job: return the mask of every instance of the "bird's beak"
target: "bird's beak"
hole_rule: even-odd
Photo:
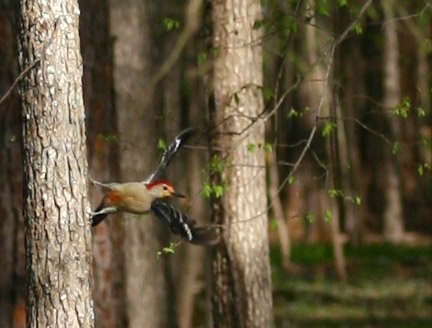
[[[172,192],[171,195],[177,197],[182,198],[186,198],[186,196],[180,193],[174,192]]]

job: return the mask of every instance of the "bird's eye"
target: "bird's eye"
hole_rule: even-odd
[[[163,188],[164,191],[168,190],[168,186],[164,185]]]

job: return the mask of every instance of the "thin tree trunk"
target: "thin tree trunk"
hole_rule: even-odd
[[[260,2],[252,0],[216,0],[212,2],[213,34],[213,47],[218,50],[215,60],[213,76],[215,108],[210,114],[217,132],[213,139],[213,151],[212,158],[219,158],[223,165],[222,174],[216,169],[212,176],[212,185],[223,185],[223,194],[220,199],[214,196],[212,200],[213,221],[225,225],[224,240],[214,251],[212,267],[213,281],[213,318],[215,327],[269,327],[273,326],[271,285],[267,225],[267,210],[264,149],[264,123],[256,116],[263,111],[263,101],[260,87],[262,83],[262,52],[260,44],[261,30],[253,28],[255,22],[261,18],[261,9]],[[216,147],[223,150],[220,155],[215,151]]]
[[[353,184],[352,162],[350,159],[349,147],[348,146],[349,141],[347,132],[345,116],[343,114],[335,91],[334,93],[333,100],[336,113],[337,136],[338,150],[338,161],[340,168],[342,186],[341,186],[344,198],[347,199],[344,203],[345,224],[347,232],[350,236],[350,241],[355,246],[359,246],[362,228],[362,221],[360,217],[359,205],[356,197],[360,197],[356,193]],[[354,143],[351,147],[357,147]],[[359,165],[357,163],[353,165]],[[354,139],[351,143],[356,140]]]
[[[79,9],[77,1],[22,1],[20,6],[19,61],[21,72],[35,60],[40,59],[39,65],[30,71],[21,83],[21,93],[23,105],[24,213],[26,228],[26,263],[28,275],[27,286],[27,327],[93,327],[93,307],[90,284],[90,271],[92,259],[90,223],[88,217],[89,205],[87,199],[87,166],[85,136],[85,118],[81,83],[82,65],[78,28],[79,24]]]
[[[290,253],[290,239],[288,225],[287,225],[280,198],[278,191],[279,187],[279,177],[277,164],[276,160],[276,156],[274,152],[268,153],[269,176],[270,184],[269,188],[270,200],[272,203],[273,212],[277,221],[278,226],[278,230],[279,240],[281,245],[282,259],[282,265],[285,270],[289,270],[291,268]]]
[[[194,304],[197,294],[206,287],[200,276],[204,275],[205,253],[205,249],[186,244],[184,255],[182,259],[181,270],[184,273],[178,277],[177,303],[177,313],[178,323],[180,328],[193,328]],[[203,170],[207,161],[205,151],[193,149],[187,155],[187,178],[189,187],[190,201],[188,214],[202,225],[208,222],[208,213],[201,195],[201,189],[203,185]],[[200,128],[205,118],[205,112],[201,109],[206,107],[202,103],[204,97],[204,89],[200,84],[202,78],[189,78],[185,75],[187,85],[194,94],[189,94],[188,98],[190,101],[188,115],[188,122],[192,127]],[[191,46],[187,55],[192,56],[197,50],[195,46]]]
[[[336,198],[332,198],[327,201],[328,195],[328,185],[326,188],[321,190],[325,205],[323,210],[330,210],[332,214],[332,218],[330,224],[330,230],[336,270],[340,279],[345,281],[346,277],[345,261],[344,258],[343,245],[341,241],[339,221],[340,211],[339,205]],[[325,101],[321,116],[328,117],[335,116],[337,111],[330,113],[331,90],[324,84],[325,70],[323,65],[318,64],[313,71],[317,81],[311,81],[312,84],[309,93],[309,99],[313,109],[317,110],[320,97],[324,97]],[[320,48],[319,44],[325,44],[326,34],[315,27],[315,18],[312,18],[311,23],[306,28],[306,40],[308,56],[310,61],[309,65],[313,65],[318,60],[318,52]],[[334,168],[334,164],[336,160],[335,148],[332,136],[327,136],[328,140],[328,144],[326,148],[327,157],[330,163],[329,167],[329,171],[331,182],[330,188],[336,188],[340,187],[336,180],[336,176],[338,173]],[[310,13],[314,16],[314,12]]]
[[[384,33],[385,37],[384,50],[384,98],[383,103],[385,110],[389,111],[399,104],[400,97],[400,77],[398,40],[396,26],[397,22],[394,18],[393,8],[394,4],[394,0],[389,0],[383,4],[385,16]],[[386,176],[385,195],[386,203],[384,213],[384,238],[388,241],[395,242],[399,242],[403,239],[404,228],[400,176],[398,169],[397,156],[392,156],[391,151],[387,145],[385,152],[385,169],[384,173]],[[389,122],[390,132],[392,139],[396,139],[400,137],[400,127],[397,117],[389,117]]]
[[[328,198],[328,196],[324,196],[323,200],[324,202],[324,209],[331,210],[331,219],[329,216],[329,222],[331,230],[331,237],[332,245],[334,256],[336,273],[341,282],[345,282],[347,277],[346,271],[346,267],[345,258],[343,250],[343,242],[342,237],[340,231],[340,212],[339,207],[335,198]]]
[[[307,14],[312,18],[310,24],[306,24],[304,30],[304,42],[303,55],[311,69],[311,71],[306,78],[305,83],[300,84],[300,91],[303,108],[311,108],[310,112],[303,109],[305,114],[301,124],[304,124],[304,129],[310,130],[316,123],[315,113],[319,105],[319,100],[323,93],[325,101],[322,116],[328,116],[330,95],[329,89],[324,87],[324,81],[325,71],[323,63],[319,62],[319,58],[322,44],[321,40],[326,39],[327,35],[326,31],[317,29],[313,1],[308,0],[307,3],[309,10]],[[327,242],[331,240],[331,230],[328,224],[323,221],[322,216],[322,209],[315,203],[324,197],[329,196],[322,182],[315,179],[311,179],[314,175],[318,175],[323,173],[318,173],[320,168],[316,168],[316,163],[310,156],[308,165],[303,162],[304,166],[299,172],[301,187],[304,191],[301,194],[305,194],[308,200],[307,215],[311,215],[315,218],[312,220],[307,220],[307,228],[306,239],[310,242]],[[319,151],[325,148],[325,139],[319,140],[315,141],[314,150]]]
[[[329,198],[326,194],[325,199],[328,199],[329,204],[325,207],[331,211],[331,218],[330,218],[332,242],[336,271],[339,278],[342,282],[345,282],[347,277],[346,270],[345,258],[343,250],[343,242],[340,230],[340,223],[341,211],[339,201],[343,201],[333,197]],[[338,146],[343,146],[343,142],[338,145],[338,137],[337,132],[329,136],[329,142],[327,148],[328,157],[330,162],[329,169],[330,188],[334,190],[343,190],[341,185],[339,176],[340,174],[336,169],[336,163],[344,164],[338,160],[341,157]],[[337,109],[336,96],[334,96],[334,102],[331,116],[335,118],[333,121],[334,125],[337,115]]]
[[[157,165],[158,155],[156,147],[158,137],[155,118],[155,113],[152,109],[152,94],[148,94],[152,63],[151,58],[152,45],[149,27],[149,3],[136,0],[125,1],[119,0],[111,0],[111,30],[115,39],[114,48],[114,79],[116,94],[116,108],[121,149],[120,153],[121,163],[120,169],[122,181],[141,181]],[[164,260],[156,258],[157,252],[161,249],[159,223],[150,214],[141,217],[134,215],[123,215],[124,228],[125,274],[126,294],[126,313],[129,327],[144,327],[155,328],[164,327],[167,322],[167,308],[165,271]]]
[[[350,235],[350,240],[355,247],[357,242],[361,243],[364,238],[365,230],[365,220],[368,213],[366,191],[367,187],[370,183],[370,169],[368,165],[363,166],[361,160],[361,154],[360,143],[361,137],[357,124],[354,120],[355,117],[361,117],[366,107],[365,99],[361,97],[353,97],[350,95],[362,95],[366,94],[365,85],[365,67],[367,63],[361,52],[361,48],[359,42],[355,42],[350,48],[350,56],[339,56],[341,64],[339,65],[340,75],[345,76],[344,87],[344,98],[341,103],[337,108],[338,112],[337,116],[339,120],[343,120],[343,127],[338,125],[338,136],[343,133],[345,138],[347,157],[349,164],[348,174],[349,178],[351,191],[360,197],[362,204],[355,208],[354,215],[355,221],[351,221],[348,213],[345,222],[345,229]],[[346,108],[343,114],[341,108]],[[352,65],[353,61],[358,64]],[[341,149],[341,156],[343,151]]]
[[[205,255],[204,249],[191,245],[186,244],[185,255],[182,260],[181,269],[182,274],[179,278],[179,287],[177,293],[177,315],[180,328],[186,328],[193,327],[192,322],[194,311],[194,301],[197,294],[205,287],[204,283],[200,281],[199,277],[203,272],[204,255]],[[200,224],[206,219],[203,200],[201,199],[200,192],[202,185],[202,168],[204,165],[199,152],[190,153],[188,162],[189,164],[188,174],[190,185],[191,204],[189,213],[190,217],[198,220]]]
[[[98,181],[119,181],[119,155],[118,135],[114,105],[114,99],[112,41],[109,29],[109,8],[106,0],[96,0],[94,1],[81,1],[81,15],[80,19],[82,48],[84,67],[83,84],[84,96],[87,118],[89,168],[91,177]],[[93,230],[93,254],[94,258],[92,286],[95,310],[95,328],[107,328],[122,327],[126,326],[125,319],[124,262],[123,247],[123,231],[118,216]],[[102,191],[98,188],[90,188],[91,203],[94,210],[102,198]]]
[[[429,70],[432,64],[428,61],[428,55],[430,55],[431,51],[428,52],[419,45],[417,47],[418,51],[417,52],[418,61],[417,68],[418,83],[420,91],[419,99],[420,101],[421,107],[425,109],[430,108],[431,104],[431,92],[429,92],[430,70]],[[432,133],[430,126],[432,126],[427,124],[428,122],[421,120],[416,120],[416,137],[418,138],[427,139]],[[427,148],[422,145],[419,149],[419,155],[421,163],[432,163],[432,156],[431,147]],[[426,24],[427,28],[430,29],[430,24]],[[429,121],[430,124],[430,118]]]

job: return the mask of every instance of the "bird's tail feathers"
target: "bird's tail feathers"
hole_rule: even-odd
[[[193,235],[194,237],[191,241],[191,243],[202,246],[213,246],[219,243],[220,239],[221,239],[221,235],[219,226],[211,225],[208,225],[204,226],[200,226],[194,227],[193,231]]]
[[[219,242],[220,237],[218,226],[214,226],[210,225],[206,226],[195,226],[196,221],[190,219],[183,213],[177,209],[161,201],[153,201],[151,208],[154,214],[161,220],[170,227],[172,233],[179,235],[185,240],[193,244],[203,246],[213,246]]]

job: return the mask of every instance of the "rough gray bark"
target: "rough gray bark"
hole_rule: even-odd
[[[213,47],[217,49],[213,75],[215,109],[211,113],[212,124],[216,125],[216,134],[211,145],[223,150],[219,153],[225,164],[221,175],[217,172],[213,172],[212,183],[224,184],[224,193],[220,200],[213,198],[213,221],[225,225],[224,240],[214,251],[212,264],[213,284],[213,318],[215,327],[269,327],[273,326],[271,285],[267,225],[267,208],[264,149],[264,123],[258,118],[263,109],[263,101],[260,86],[262,86],[262,50],[260,45],[262,33],[261,29],[253,29],[255,21],[261,18],[261,3],[253,0],[213,0],[212,5],[213,35]]]
[[[397,22],[394,18],[393,8],[394,4],[394,0],[390,0],[382,3],[385,15],[384,33],[385,37],[384,50],[384,96],[383,103],[385,110],[389,111],[399,104],[400,98],[400,80],[399,57],[397,30]],[[386,203],[384,213],[384,225],[383,230],[385,240],[393,242],[399,242],[403,239],[404,227],[400,175],[398,171],[398,167],[397,156],[392,156],[391,151],[387,145],[385,151],[385,169],[384,173],[386,177],[385,194]],[[393,139],[400,138],[400,127],[397,117],[389,117],[390,133]]]
[[[139,181],[144,179],[147,175],[157,164],[158,154],[156,150],[156,144],[158,137],[155,118],[155,113],[152,109],[152,101],[153,94],[148,94],[151,70],[151,41],[148,16],[149,12],[148,3],[138,0],[123,1],[119,0],[110,0],[111,14],[111,30],[115,39],[114,48],[114,82],[116,93],[116,106],[121,149],[120,154],[121,159],[120,173],[122,181]],[[124,215],[124,240],[125,258],[126,314],[129,327],[164,327],[167,322],[166,286],[164,266],[164,260],[157,260],[156,255],[162,246],[158,237],[158,222],[151,215],[147,215],[143,218],[135,215]]]
[[[23,108],[23,132],[24,194],[23,205],[26,233],[27,291],[27,327],[93,327],[93,307],[90,284],[90,268],[92,260],[90,224],[88,218],[89,205],[87,199],[87,166],[85,136],[85,119],[81,84],[82,66],[78,28],[79,9],[77,1],[21,1],[19,15],[20,30],[19,35],[19,63],[21,71],[35,60],[40,58],[40,62],[21,82],[21,93]]]

